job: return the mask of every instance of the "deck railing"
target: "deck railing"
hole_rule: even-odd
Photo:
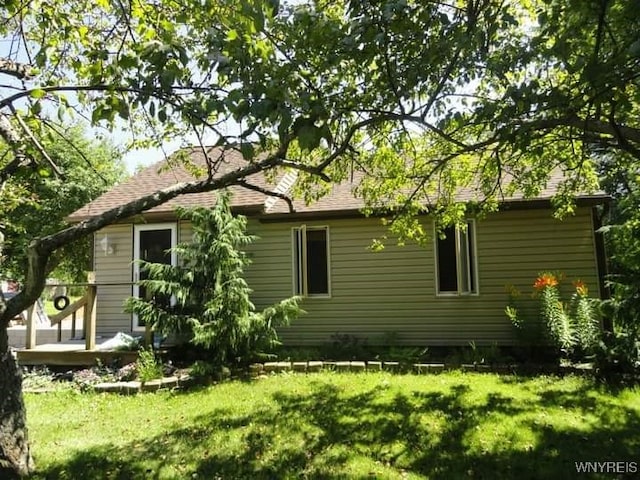
[[[83,329],[85,340],[85,350],[94,350],[96,343],[96,313],[97,291],[98,285],[95,283],[86,283],[84,284],[63,284],[59,286],[71,287],[69,286],[78,287],[84,286],[86,289],[85,295],[56,314],[48,318],[52,326],[57,324],[58,328],[57,342],[62,342],[62,320],[72,315],[72,334],[75,338],[77,322],[77,312],[83,307]],[[32,349],[36,347],[37,326],[35,320],[35,303],[27,310],[26,333],[26,349]]]
[[[85,341],[85,350],[95,350],[96,346],[97,318],[96,318],[98,287],[132,286],[134,282],[125,282],[103,283],[90,282],[88,283],[60,284],[56,286],[67,287],[85,287],[85,293],[82,297],[71,304],[58,313],[49,318],[51,325],[57,325],[58,329],[57,338],[58,343],[62,341],[62,321],[70,316],[72,317],[71,331],[72,337],[76,337],[78,311],[83,308],[83,321],[82,325]],[[27,310],[26,329],[26,349],[34,349],[36,346],[37,324],[36,326],[35,304]],[[149,340],[151,332],[147,327],[145,334],[145,341]]]

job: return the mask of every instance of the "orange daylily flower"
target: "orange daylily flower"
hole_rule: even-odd
[[[575,287],[577,294],[585,298],[588,294],[588,288],[586,284],[582,281],[578,279],[579,280],[577,280],[573,282],[573,286]]]
[[[558,280],[553,274],[549,273],[543,273],[536,279],[534,285],[533,285],[536,290],[542,290],[547,287],[554,287],[558,285]]]

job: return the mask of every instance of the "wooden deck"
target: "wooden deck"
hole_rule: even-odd
[[[67,366],[88,366],[95,365],[98,360],[106,364],[119,360],[123,365],[129,363],[136,361],[138,357],[138,351],[124,351],[100,350],[98,344],[96,349],[86,350],[86,344],[85,340],[70,340],[62,342],[38,345],[33,348],[16,350],[17,358],[19,365],[29,366],[36,365]]]
[[[15,349],[19,365],[83,366],[95,365],[97,361],[107,364],[118,360],[123,364],[135,361],[138,357],[138,351],[116,351],[109,349],[101,349],[100,345],[110,339],[96,336],[96,304],[99,285],[92,281],[88,283],[72,285],[85,287],[86,291],[84,296],[55,315],[49,317],[50,324],[49,328],[36,322],[35,306],[31,306],[27,311],[25,326],[16,328],[16,334],[20,334],[24,341],[25,348]],[[63,340],[64,329],[63,322],[71,322],[70,334],[72,338],[67,340]],[[53,331],[51,327],[56,328],[57,343],[53,343],[50,339]],[[46,333],[46,339],[38,345],[37,339],[38,331],[43,337]],[[77,330],[82,331],[84,340],[77,339]],[[147,330],[144,337],[148,341],[151,337],[151,331]],[[76,318],[82,312],[81,320]],[[111,284],[100,284],[100,286],[107,286]]]

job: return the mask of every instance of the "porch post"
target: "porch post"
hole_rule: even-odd
[[[26,349],[31,349],[35,348],[36,344],[36,339],[37,327],[35,324],[35,309],[36,305],[35,303],[29,307],[27,311],[26,340]]]
[[[94,284],[87,287],[87,302],[84,308],[85,342],[85,350],[94,350],[96,345],[96,310],[97,290],[97,286]]]
[[[153,349],[153,332],[151,328],[150,322],[146,322],[145,325],[144,343],[146,348],[149,348]]]

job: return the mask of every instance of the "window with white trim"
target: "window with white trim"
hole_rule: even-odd
[[[478,293],[477,278],[475,234],[475,222],[470,220],[461,226],[455,226],[447,227],[443,232],[444,238],[437,237],[436,246],[437,290],[437,294],[450,295],[465,295]]]
[[[293,229],[293,260],[294,294],[304,296],[326,296],[330,295],[329,266],[328,227],[315,227],[301,226]]]

